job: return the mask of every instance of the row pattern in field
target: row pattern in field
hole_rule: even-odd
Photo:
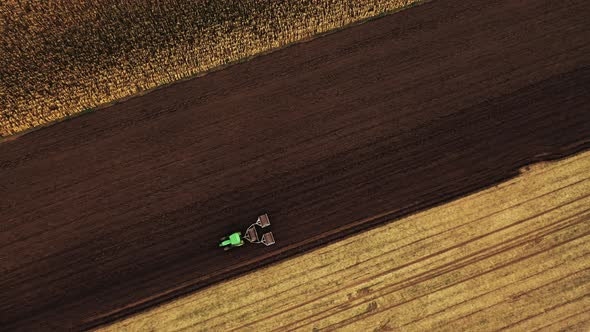
[[[306,1],[294,0],[279,1],[263,0],[232,1],[144,0],[137,1],[119,0],[84,0],[73,3],[66,1],[24,1],[9,0],[0,3],[0,136],[7,136],[61,119],[89,109],[228,64],[370,18],[394,11],[417,2],[419,0],[334,0]]]

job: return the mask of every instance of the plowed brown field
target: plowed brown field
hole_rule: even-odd
[[[590,324],[590,151],[558,162],[539,165],[512,180],[452,202],[351,237],[317,250],[209,288],[107,327],[103,331],[285,331],[289,330],[316,331],[339,329],[346,331],[486,331],[507,329],[513,331],[566,331],[589,330]]]
[[[467,1],[439,0],[249,61],[198,79],[183,82],[0,144],[0,290],[0,326],[17,330],[78,329],[99,325],[262,266],[481,189],[515,175],[525,165],[574,153],[590,146],[590,35],[589,26],[590,2],[583,0]],[[227,254],[216,247],[219,237],[248,225],[263,210],[270,214],[277,243],[274,247],[245,247]]]

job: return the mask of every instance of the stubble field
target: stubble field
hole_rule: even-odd
[[[87,110],[103,105],[176,81],[190,77],[333,30],[374,17],[389,13],[419,2],[419,0],[369,0],[353,1],[339,0],[303,1],[297,0],[279,1],[263,0],[199,1],[179,0],[163,1],[149,0],[131,1],[117,0],[95,1],[91,0],[63,1],[18,1],[10,0],[0,3],[0,133],[0,137],[12,135],[66,118]]]

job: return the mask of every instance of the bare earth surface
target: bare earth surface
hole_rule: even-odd
[[[227,281],[105,327],[103,331],[314,331],[330,330],[357,331],[549,331],[588,331],[590,327],[590,159],[590,151],[556,162],[538,165],[518,177],[491,188],[368,231],[235,279]]]
[[[590,33],[589,29],[590,3],[586,1],[463,1],[439,0],[193,80],[177,84],[105,109],[0,144],[0,314],[0,326],[18,330],[75,329],[93,327],[272,262],[485,187],[516,174],[523,165],[570,154],[590,146]],[[216,247],[219,237],[248,225],[261,211],[269,212],[277,244],[273,247],[245,247],[227,254]]]

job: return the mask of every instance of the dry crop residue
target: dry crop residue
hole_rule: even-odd
[[[331,0],[309,1],[292,0],[284,1],[253,0],[241,1],[201,1],[175,0],[162,2],[149,0],[132,1],[110,0],[98,2],[86,0],[73,3],[35,0],[25,2],[10,0],[0,3],[0,137],[8,136],[71,116],[88,109],[124,98],[152,88],[209,71],[215,68],[367,19],[394,11],[417,2],[419,0]]]
[[[493,330],[504,329],[518,331],[540,329],[548,331],[587,329],[590,325],[590,259],[590,151],[555,163],[547,163],[497,186],[335,243],[295,258],[209,288],[129,318],[103,329],[107,331],[140,331],[154,329],[160,331],[190,330],[195,331],[264,331],[340,329],[350,331],[424,331]]]

